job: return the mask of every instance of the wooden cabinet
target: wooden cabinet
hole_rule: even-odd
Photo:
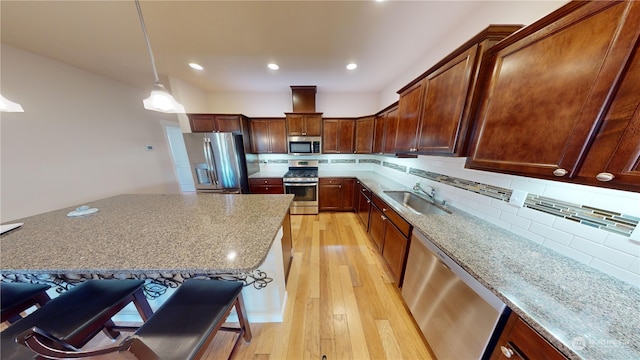
[[[372,153],[377,154],[386,154],[395,153],[396,145],[396,138],[398,130],[398,104],[394,102],[394,104],[378,113],[375,118]]]
[[[369,233],[372,240],[384,258],[392,274],[397,285],[401,287],[404,274],[409,242],[412,226],[378,197],[372,194],[372,203],[369,224]]]
[[[286,127],[284,118],[255,118],[250,120],[251,138],[251,152],[258,154],[276,153],[283,154],[287,153]]]
[[[233,132],[240,133],[244,130],[242,124],[244,116],[242,115],[207,114],[187,114],[190,122],[191,130],[194,132]]]
[[[494,350],[491,356],[490,360],[525,359],[533,359],[562,360],[567,359],[561,353],[541,336],[521,319],[517,314],[512,312],[509,318]]]
[[[489,67],[477,115],[478,121],[475,128],[471,152],[467,160],[467,167],[537,177],[598,185],[595,175],[606,173],[599,185],[639,191],[637,109],[640,102],[638,59],[638,44],[640,33],[640,3],[635,1],[595,1],[591,2],[571,2],[490,49],[487,54]]]
[[[354,153],[359,154],[368,154],[372,153],[373,147],[374,136],[375,122],[375,118],[372,116],[360,118],[355,120],[355,148]]]
[[[288,136],[322,136],[322,113],[286,113],[287,133]]]
[[[254,194],[284,194],[283,178],[250,178],[249,180],[250,192]]]
[[[492,25],[475,36],[399,91],[398,122],[395,150],[399,152],[416,152],[422,154],[464,156],[470,127],[469,125],[474,113],[472,107],[474,95],[477,91],[477,80],[483,60],[483,55],[486,50],[521,27],[517,25]]]
[[[368,189],[361,183],[358,180],[356,183],[355,195],[356,199],[354,206],[357,214],[364,227],[367,232],[369,231],[369,220],[371,205],[371,191]]]
[[[355,119],[323,119],[322,152],[327,154],[334,153],[338,154],[343,153],[354,153],[354,143]]]
[[[318,191],[319,211],[352,211],[354,207],[353,202],[354,195],[355,179],[347,178],[319,178]]]
[[[423,79],[400,92],[398,111],[398,124],[396,136],[396,145],[393,149],[397,151],[413,152],[417,151],[417,144],[416,144],[422,106],[422,98],[424,93],[426,81]]]

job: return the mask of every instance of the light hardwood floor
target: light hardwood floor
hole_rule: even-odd
[[[326,354],[327,360],[350,359],[432,359],[430,352],[404,304],[400,293],[358,219],[354,213],[321,213],[317,215],[296,215],[291,217],[295,253],[287,285],[288,297],[284,321],[280,323],[252,323],[253,340],[248,345],[242,341],[236,359],[274,360],[287,359],[320,359]],[[209,347],[205,356],[207,360],[226,359],[230,351],[235,335],[228,333],[219,333]],[[91,341],[85,348],[108,346],[110,340],[105,337]]]

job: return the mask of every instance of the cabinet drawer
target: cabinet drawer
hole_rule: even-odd
[[[388,205],[384,201],[377,197],[378,196],[373,195],[372,198],[373,203],[382,211],[384,215],[407,237],[410,237],[411,225],[398,214]]]
[[[251,193],[256,194],[284,194],[284,189],[282,185],[278,185],[276,184],[274,185],[250,185],[250,189]]]
[[[253,178],[248,180],[251,186],[260,185],[283,185],[283,182],[282,178]]]
[[[343,178],[320,178],[319,180],[319,184],[322,185],[342,185],[343,181]]]

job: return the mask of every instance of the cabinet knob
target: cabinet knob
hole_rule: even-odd
[[[264,180],[264,183],[267,184],[269,182],[266,180]]]
[[[270,188],[266,187],[265,190],[268,191],[269,189]]]
[[[388,220],[387,219],[387,217],[383,216],[381,216],[381,220],[384,221]]]
[[[372,202],[369,200],[367,200],[367,204],[370,204]]]
[[[596,179],[599,181],[603,182],[607,182],[612,180],[616,177],[613,174],[604,172],[596,175]]]
[[[514,353],[512,349],[509,348],[504,346],[500,346],[500,349],[503,354],[506,358],[511,358],[511,357]]]
[[[383,212],[387,212],[388,209],[384,208],[382,210]]]
[[[341,185],[337,186],[340,188],[343,186]]]
[[[565,176],[568,172],[567,170],[560,168],[555,170],[554,169],[553,174],[556,176],[560,177]]]

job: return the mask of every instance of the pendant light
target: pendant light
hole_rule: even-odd
[[[24,112],[24,110],[20,104],[11,101],[5,98],[1,95],[0,96],[0,112]]]
[[[141,25],[147,46],[155,79],[154,87],[149,97],[143,100],[144,107],[145,109],[167,113],[185,113],[184,107],[174,99],[172,95],[167,90],[160,81],[158,76],[152,51],[145,26],[140,5],[139,0],[135,0],[136,5]]]

